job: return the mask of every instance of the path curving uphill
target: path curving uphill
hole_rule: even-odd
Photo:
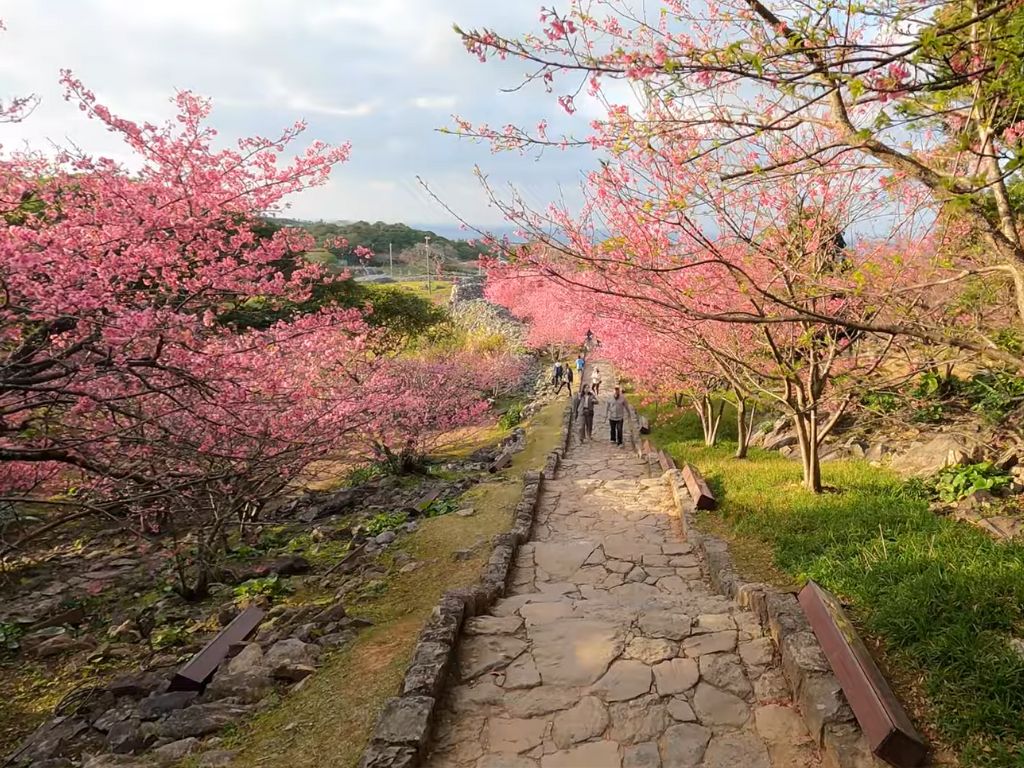
[[[488,615],[471,618],[466,625],[453,682],[438,720],[428,768],[814,768],[820,762],[800,716],[793,708],[770,639],[763,636],[753,615],[711,591],[698,556],[685,540],[665,481],[649,477],[646,463],[610,443],[603,396],[595,417],[595,440],[580,445],[576,436],[555,480],[545,482],[531,541],[521,547],[507,597],[498,601]],[[612,369],[601,363],[607,380]]]

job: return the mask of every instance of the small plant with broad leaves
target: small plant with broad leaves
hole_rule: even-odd
[[[388,467],[386,463],[378,462],[371,462],[355,468],[347,474],[344,481],[344,486],[353,488],[357,487],[368,482],[373,479],[387,474]]]
[[[155,629],[150,636],[150,643],[155,650],[160,650],[177,646],[184,645],[187,639],[187,632],[181,625],[168,625]]]
[[[917,423],[938,423],[944,420],[946,413],[945,406],[940,402],[936,402],[926,404],[914,410],[911,416],[911,421]]]
[[[248,603],[260,597],[266,597],[272,600],[285,595],[292,591],[290,586],[275,573],[268,576],[250,579],[235,587],[234,592],[236,603]]]
[[[22,627],[17,624],[9,622],[0,622],[0,654],[7,652],[13,652],[18,650],[20,646],[20,639],[23,633]]]
[[[369,536],[375,536],[389,530],[394,530],[407,521],[407,515],[403,512],[393,512],[391,513],[383,512],[376,515],[366,522],[362,527],[364,533]]]
[[[437,517],[451,513],[457,510],[460,506],[456,499],[435,499],[425,506],[423,512],[424,516],[430,518]]]
[[[861,404],[863,408],[874,413],[885,414],[889,414],[898,410],[901,405],[901,399],[896,393],[889,391],[872,391],[864,394],[861,399]]]
[[[961,466],[948,467],[937,474],[934,479],[934,492],[939,500],[950,503],[960,500],[977,491],[999,492],[1010,484],[1011,478],[1007,473],[989,462],[983,462]]]

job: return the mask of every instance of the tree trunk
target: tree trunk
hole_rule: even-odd
[[[743,459],[747,457],[749,443],[752,435],[754,419],[756,412],[756,404],[752,405],[749,414],[749,418],[747,415],[747,404],[745,398],[738,393],[736,393],[737,401],[736,407],[737,413],[737,449],[734,457],[738,459]]]
[[[704,394],[698,402],[695,398],[694,405],[701,422],[705,445],[711,447],[716,444],[718,431],[724,409],[724,401],[720,402],[717,413],[715,412],[714,403],[710,394]]]
[[[815,410],[808,413],[797,410],[793,416],[793,421],[797,434],[801,458],[803,480],[802,485],[813,493],[821,493],[822,489],[821,479],[817,416]]]

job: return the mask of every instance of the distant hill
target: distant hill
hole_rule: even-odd
[[[375,254],[374,263],[382,264],[387,262],[390,244],[397,262],[415,261],[424,254],[425,238],[429,237],[433,258],[440,258],[449,263],[475,261],[485,249],[464,239],[450,239],[431,230],[413,228],[403,223],[369,222],[365,221],[345,222],[306,221],[280,218],[268,220],[268,226],[289,226],[303,229],[310,233],[323,248],[342,262],[355,263],[354,249],[360,246],[371,249]],[[348,247],[341,248],[331,244],[340,238],[348,240]]]

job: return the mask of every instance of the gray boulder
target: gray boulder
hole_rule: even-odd
[[[208,700],[228,698],[235,698],[245,703],[253,703],[259,700],[272,686],[269,668],[264,663],[264,655],[259,643],[246,644],[241,651],[228,662],[224,669],[217,673],[205,691],[204,698]]]
[[[172,691],[174,692],[152,694],[139,702],[138,709],[139,717],[144,720],[151,720],[174,710],[183,708],[189,705],[199,695],[194,691]]]
[[[148,737],[178,740],[190,737],[201,737],[217,732],[226,726],[239,720],[251,711],[253,707],[229,700],[195,705],[173,712],[164,719],[142,725],[142,733]]]
[[[163,764],[171,764],[176,763],[194,751],[200,743],[199,739],[192,737],[178,740],[164,745],[153,750],[152,755],[159,762]]]
[[[913,445],[908,452],[894,458],[890,466],[901,475],[922,477],[934,474],[947,467],[963,465],[973,460],[975,452],[960,439],[951,435],[939,435],[926,443]]]
[[[107,735],[106,744],[108,751],[117,754],[135,754],[156,739],[152,736],[143,732],[139,718],[131,718],[112,725]]]
[[[29,737],[17,758],[19,762],[27,763],[49,759],[59,756],[62,752],[75,738],[89,727],[85,720],[75,717],[57,717],[42,725]]]
[[[309,675],[309,669],[315,668],[315,664],[320,652],[320,648],[313,644],[304,642],[296,638],[289,638],[276,642],[264,656],[264,665],[273,677],[295,682]]]

